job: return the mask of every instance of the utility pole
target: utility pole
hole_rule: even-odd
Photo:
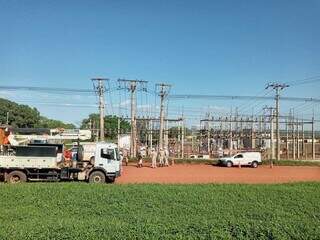
[[[286,118],[286,143],[287,155],[287,159],[289,159],[289,120],[290,119]]]
[[[315,135],[314,120],[314,116],[313,114],[312,121],[312,158],[314,161],[315,157]]]
[[[104,141],[104,126],[105,108],[105,100],[104,96],[105,90],[104,81],[110,80],[106,78],[92,78],[94,89],[99,98],[99,104],[100,122],[100,141]],[[98,84],[95,84],[96,83]]]
[[[121,125],[121,121],[120,117],[118,117],[118,121],[117,132],[117,143],[119,147],[120,139],[120,133]]]
[[[6,117],[6,124],[9,125],[9,112],[7,112]]]
[[[280,160],[280,144],[281,146],[280,131],[279,121],[280,113],[280,90],[282,90],[287,87],[289,87],[290,86],[286,84],[272,83],[270,84],[268,84],[266,88],[267,89],[271,87],[272,88],[276,91],[275,99],[276,103],[276,109],[275,113],[276,121],[276,128],[277,146],[277,160]]]
[[[156,84],[156,90],[158,94],[160,97],[160,122],[159,141],[159,147],[158,145],[159,150],[162,149],[163,149],[163,139],[164,121],[164,104],[165,100],[169,93],[171,86],[171,85],[163,83],[159,83],[161,84]]]
[[[296,123],[297,137],[297,159],[301,158],[300,157],[300,141],[299,137],[300,139],[299,128],[299,120],[298,118]]]
[[[139,80],[118,79],[119,88],[117,89],[127,89],[131,94],[131,126],[130,147],[130,156],[132,157],[136,157],[137,149],[137,140],[136,111],[136,92],[137,90],[147,91],[147,81]],[[138,85],[141,87],[138,89]]]
[[[181,142],[181,157],[183,160],[184,156],[184,144],[185,132],[185,128],[184,119],[182,116],[182,127]]]
[[[153,147],[153,122],[151,119],[149,122],[149,126],[150,132],[149,139],[150,149],[154,148]]]

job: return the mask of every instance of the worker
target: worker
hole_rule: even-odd
[[[142,168],[143,167],[142,156],[140,151],[139,151],[137,156],[138,162],[137,168],[138,166],[138,168]]]
[[[157,151],[154,151],[156,150],[152,148],[151,151],[152,166],[152,168],[156,168],[157,166],[156,159],[157,161]]]
[[[167,148],[165,148],[164,151],[164,161],[165,159],[164,163],[165,162],[164,164],[167,168],[169,165],[169,152]]]
[[[127,149],[123,149],[123,160],[125,161],[125,165],[128,166],[128,153]]]
[[[164,159],[165,155],[164,157],[165,153],[164,150],[161,148],[160,147],[159,154],[159,166],[162,167],[164,166]]]

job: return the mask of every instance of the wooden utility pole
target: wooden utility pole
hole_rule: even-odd
[[[160,122],[159,139],[159,150],[162,149],[163,151],[163,139],[164,121],[164,103],[169,93],[171,86],[171,85],[163,83],[159,83],[161,84],[156,84],[157,91],[159,96],[160,96]]]
[[[275,113],[276,121],[276,129],[277,147],[277,160],[280,160],[280,144],[281,146],[280,131],[279,121],[280,115],[280,90],[282,90],[287,87],[289,87],[290,86],[286,84],[272,83],[270,84],[268,84],[266,88],[267,89],[271,87],[272,88],[276,91],[275,99],[276,103],[276,109]]]
[[[104,81],[110,80],[106,78],[93,78],[92,81],[93,81],[94,89],[99,98],[99,104],[100,122],[100,141],[104,141],[104,126],[105,108],[105,100],[104,96],[105,90]],[[94,83],[97,82],[97,85]]]

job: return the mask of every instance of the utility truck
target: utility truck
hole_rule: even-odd
[[[121,172],[121,163],[117,145],[112,143],[98,142],[95,146],[95,157],[90,159],[90,161],[83,160],[83,149],[80,144],[78,148],[77,160],[65,159],[61,154],[61,146],[53,144],[39,145],[19,146],[1,145],[0,153],[0,176],[1,180],[10,183],[14,183],[30,181],[87,181],[91,183],[97,183],[114,182],[116,177],[120,176]]]
[[[242,152],[230,157],[228,157],[220,158],[218,163],[220,164],[218,165],[223,165],[229,167],[231,167],[235,165],[239,166],[240,165],[245,165],[250,166],[254,168],[257,168],[260,163],[261,165],[261,153],[259,152]]]

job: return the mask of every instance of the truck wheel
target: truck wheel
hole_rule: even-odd
[[[19,183],[26,182],[27,180],[26,174],[24,172],[18,171],[13,171],[7,175],[7,182],[10,183]]]
[[[233,163],[230,161],[229,160],[226,164],[227,167],[229,168],[233,166]]]
[[[251,165],[252,168],[257,168],[258,166],[258,162],[257,161],[253,161]]]
[[[95,171],[91,173],[89,177],[89,183],[105,183],[106,181],[106,179],[105,174],[100,171]]]

